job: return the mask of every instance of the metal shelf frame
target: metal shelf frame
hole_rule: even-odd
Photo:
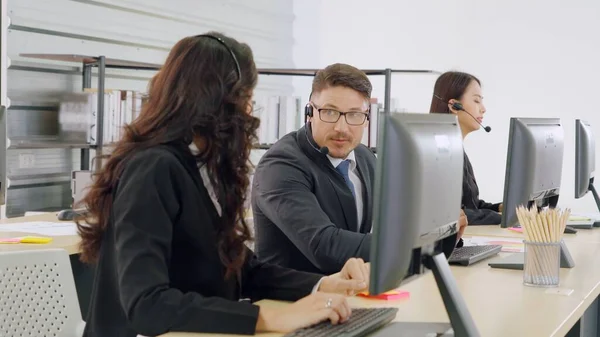
[[[92,88],[92,68],[96,67],[98,80],[97,89],[99,93],[104,93],[106,72],[106,68],[133,70],[158,71],[162,66],[159,64],[140,62],[110,58],[103,56],[93,56],[73,54],[19,54],[22,57],[83,64],[82,65],[82,89]],[[395,74],[441,74],[439,71],[419,69],[414,70],[408,69],[396,69],[386,68],[384,69],[361,69],[367,76],[384,76],[385,78],[383,109],[380,109],[379,114],[389,114],[391,101],[391,88],[392,76]],[[103,133],[104,99],[98,99],[97,114],[98,125],[96,127],[97,132],[96,137],[96,144],[81,147],[81,170],[90,170],[90,149],[95,149],[98,156],[101,155],[104,146],[103,141]],[[319,69],[303,68],[304,69],[281,68],[259,68],[258,73],[262,75],[279,76],[299,76],[310,77],[314,76]],[[255,148],[265,150],[269,149],[272,144],[257,144]],[[96,169],[100,168],[101,163],[99,161],[95,163]],[[376,152],[376,148],[371,148],[372,152]],[[369,130],[369,146],[370,144],[370,128]]]

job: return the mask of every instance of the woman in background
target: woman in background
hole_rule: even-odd
[[[258,76],[251,49],[246,45],[216,32],[182,39],[172,49],[164,65],[151,81],[148,100],[138,118],[125,128],[124,135],[95,177],[93,184],[83,202],[88,210],[84,223],[78,223],[83,262],[98,263],[84,336],[134,337],[138,335],[155,336],[171,331],[248,334],[263,331],[287,332],[328,319],[335,324],[348,318],[351,311],[343,295],[365,290],[368,286],[368,265],[357,259],[350,259],[339,274],[328,276],[300,272],[258,262],[245,243],[252,237],[244,217],[244,203],[249,180],[248,160],[259,123],[251,114],[251,100]],[[282,308],[260,307],[242,299],[254,301],[265,298],[298,301]]]
[[[430,109],[430,113],[452,113],[457,115],[463,139],[470,133],[480,129],[486,109],[482,102],[483,98],[480,81],[474,76],[466,73],[450,71],[441,75],[436,81]],[[502,207],[501,203],[492,204],[479,199],[479,191],[471,163],[465,151],[464,160],[462,202],[469,225],[477,225],[500,224]]]

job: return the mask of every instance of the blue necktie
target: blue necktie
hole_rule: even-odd
[[[349,172],[350,160],[343,160],[336,168],[336,170],[341,173],[347,185],[352,193],[353,197],[355,197],[356,199],[354,186],[351,180],[350,181]]]

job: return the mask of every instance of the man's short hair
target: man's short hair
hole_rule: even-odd
[[[318,71],[313,79],[311,96],[329,87],[341,86],[352,89],[360,93],[369,101],[371,97],[372,85],[366,74],[362,71],[348,64],[337,63],[328,66],[323,69]]]

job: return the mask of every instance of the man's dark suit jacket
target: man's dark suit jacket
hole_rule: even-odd
[[[171,331],[241,334],[254,334],[260,307],[247,302],[239,302],[240,297],[255,300],[266,298],[293,301],[308,295],[322,276],[300,272],[277,266],[259,262],[248,249],[245,253],[248,257],[238,276],[225,278],[225,268],[220,258],[217,246],[220,218],[199,173],[195,160],[186,144],[179,146],[163,145],[141,151],[129,159],[114,191],[114,200],[111,206],[111,216],[104,235],[98,262],[84,337],[134,337],[138,335],[155,336]]]
[[[256,235],[255,252],[260,260],[304,271],[329,274],[338,272],[350,257],[359,257],[366,261],[370,261],[371,236],[373,200],[376,158],[366,146],[360,144],[355,150],[358,174],[363,184],[363,196],[364,214],[360,232],[356,230],[357,219],[355,201],[341,174],[337,172],[325,154],[321,153],[313,139],[309,123],[306,126],[283,137],[263,156],[256,168],[252,187],[252,204]],[[442,241],[442,248],[447,257],[452,253],[456,240],[456,234]]]
[[[498,212],[500,203],[492,204],[479,199],[479,190],[471,163],[466,153],[464,153],[463,191],[462,198],[462,203],[465,207],[465,213],[469,225],[496,225],[501,223],[501,216]]]
[[[252,195],[252,204],[256,235],[255,251],[260,260],[304,271],[331,273],[338,272],[350,257],[361,257],[367,262],[370,250],[372,213],[374,171],[376,162],[374,154],[365,146],[361,144],[354,150],[358,174],[362,184],[362,197],[364,208],[361,229],[357,231],[357,214],[355,201],[341,174],[335,169],[326,155],[320,152],[312,137],[309,124],[299,130],[285,136],[275,144],[264,154],[256,168],[253,180]]]

